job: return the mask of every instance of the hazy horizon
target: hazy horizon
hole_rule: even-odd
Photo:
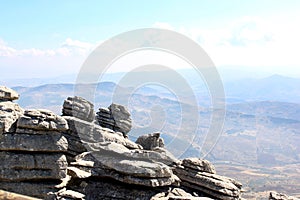
[[[300,16],[299,11],[300,1],[273,1],[269,0],[261,1],[243,1],[242,3],[234,1],[218,2],[218,6],[210,1],[164,1],[142,2],[138,1],[122,2],[117,1],[101,2],[91,0],[86,2],[78,1],[74,2],[66,1],[33,1],[23,2],[17,1],[2,2],[0,18],[1,29],[0,34],[0,57],[2,80],[10,79],[46,78],[78,73],[82,64],[91,52],[104,41],[120,33],[141,28],[159,28],[172,30],[183,34],[195,41],[206,51],[219,70],[223,70],[229,67],[234,70],[267,74],[280,74],[280,75],[300,78],[300,62],[298,54],[300,50],[300,30],[299,26]],[[145,63],[159,62],[171,67],[180,68],[185,63],[167,54],[141,51],[137,53],[132,53],[125,57],[118,60],[110,70],[114,72],[127,71],[133,66]]]

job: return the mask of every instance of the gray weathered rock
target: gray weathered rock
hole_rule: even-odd
[[[63,108],[62,112],[64,116],[73,116],[80,119],[91,122],[95,119],[94,106],[92,103],[84,99],[85,98],[74,96],[76,97],[68,97],[67,100],[64,101]]]
[[[98,149],[98,152],[89,153],[85,153],[76,157],[76,162],[70,164],[75,166],[84,167],[85,170],[89,170],[93,176],[100,177],[109,177],[116,180],[130,184],[142,185],[150,187],[163,186],[170,185],[178,181],[177,177],[173,173],[171,169],[166,165],[162,163],[158,162],[154,162],[150,160],[145,159],[140,159],[129,157],[125,153],[130,154],[130,150],[122,145],[114,143],[101,144],[102,150]],[[93,162],[93,167],[87,167],[86,165],[87,161]]]
[[[22,108],[17,104],[9,101],[3,102],[0,101],[0,134],[4,133],[13,132],[15,131],[16,127],[16,122],[17,120],[23,113],[24,112]]]
[[[14,152],[10,152],[0,151],[0,160],[5,160],[5,162],[1,162],[0,165],[0,169],[42,169],[49,170],[66,169],[68,165],[65,155],[61,153],[49,154],[44,153],[34,154],[27,154]]]
[[[166,150],[164,149],[154,149],[158,151],[154,151],[139,149],[127,149],[129,148],[119,143],[103,142],[99,142],[101,143],[97,143],[89,144],[91,152],[92,151],[96,151],[105,152],[109,155],[119,154],[128,159],[142,160],[146,160],[150,162],[160,162],[170,166],[176,164],[180,163],[179,162],[173,155]]]
[[[174,171],[175,174],[179,177],[181,181],[181,185],[185,186],[192,189],[202,192],[217,198],[219,199],[230,200],[240,199],[241,193],[241,189],[242,185],[238,182],[232,179],[214,174],[205,172],[200,172],[196,170],[194,170],[190,168],[186,168],[182,166],[178,166]]]
[[[11,101],[19,99],[19,94],[15,91],[9,88],[4,86],[0,86],[0,101]]]
[[[117,104],[112,103],[108,108],[100,108],[98,113],[97,111],[97,119],[100,126],[111,129],[115,131],[123,133],[125,135],[130,131],[132,126],[132,122],[129,111],[123,106],[118,104]]]
[[[66,138],[60,134],[48,134],[50,135],[44,134],[39,135],[23,134],[3,134],[0,138],[0,150],[3,151],[20,151],[41,152],[67,152],[68,146],[68,142]]]
[[[270,192],[269,196],[269,200],[299,200],[299,198],[294,197],[286,195],[287,194],[280,193],[273,191],[271,192]]]
[[[69,128],[66,120],[62,117],[55,114],[51,111],[42,109],[31,109],[29,110],[25,110],[24,115],[20,117],[17,123],[17,132],[20,133],[30,133],[34,134],[35,133],[40,133],[36,131],[65,131]],[[21,129],[29,129],[32,131],[25,131]]]
[[[20,169],[14,168],[16,169],[9,168],[5,168],[7,169],[0,169],[0,181],[18,181],[37,180],[57,179],[59,180],[65,178],[67,174],[67,170],[65,169]]]
[[[139,137],[136,141],[136,143],[141,145],[144,149],[149,150],[151,150],[157,147],[164,148],[164,142],[162,138],[160,138],[160,133],[153,133],[151,134],[143,135]]]
[[[196,170],[200,172],[206,172],[214,174],[216,174],[216,172],[215,168],[209,161],[197,158],[187,158],[182,160],[182,165],[186,168],[188,169],[189,168]]]
[[[142,147],[126,138],[124,138],[122,134],[118,132],[114,132],[114,131],[110,129],[104,128],[96,124],[85,121],[79,119],[74,117],[64,116],[68,123],[70,129],[63,135],[68,139],[69,143],[68,152],[73,155],[76,155],[89,150],[89,144],[105,142],[113,142],[124,145],[126,147],[132,149],[141,149]]]
[[[56,192],[60,190],[55,187],[59,182],[55,181],[45,181],[39,182],[35,181],[31,182],[29,181],[25,181],[27,182],[0,182],[0,189],[7,190],[5,191],[15,192],[21,194],[30,196],[44,199],[47,197],[47,193],[52,192]]]
[[[65,155],[61,154],[28,154],[9,152],[0,152],[0,159],[7,161],[0,164],[0,181],[18,181],[44,179],[42,180],[49,179],[57,179],[59,180],[66,177],[67,161]]]
[[[151,200],[212,200],[211,198],[203,197],[195,197],[183,190],[184,189],[178,188],[172,188],[172,189],[166,192],[162,192],[157,194],[150,199]]]

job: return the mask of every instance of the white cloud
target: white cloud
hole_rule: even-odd
[[[3,57],[1,56],[5,57],[14,55],[16,52],[16,50],[15,49],[8,46],[6,44],[3,40],[0,39],[0,56]]]
[[[35,48],[25,49],[16,49],[7,45],[4,41],[0,39],[0,56],[2,57],[6,57],[27,56],[34,56],[32,57],[41,56],[47,56],[45,57],[54,56],[70,56],[68,57],[77,56],[81,56],[83,57],[87,55],[95,46],[95,44],[84,42],[78,40],[74,40],[70,38],[67,38],[58,48],[52,49],[39,49]]]
[[[213,60],[217,66],[241,66],[254,68],[262,70],[271,71],[282,70],[284,67],[286,72],[296,70],[300,76],[300,61],[299,57],[300,47],[300,28],[298,25],[300,22],[299,18],[284,17],[278,18],[271,18],[244,17],[222,27],[218,27],[214,29],[208,29],[181,27],[174,28],[171,24],[157,22],[152,26],[157,27],[157,24],[163,24],[164,27],[172,27],[172,30],[177,31],[188,36],[199,43]]]

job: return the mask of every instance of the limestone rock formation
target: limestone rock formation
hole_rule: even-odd
[[[76,162],[71,163],[72,166],[76,167],[85,171],[91,174],[91,177],[105,178],[109,178],[128,184],[140,185],[149,187],[153,187],[171,185],[179,180],[172,172],[171,168],[164,164],[159,162],[152,162],[149,160],[141,160],[128,157],[122,154],[122,148],[126,148],[118,144],[109,143],[104,145],[103,151],[82,154],[77,157]],[[107,148],[104,147],[107,145]]]
[[[48,110],[40,109],[34,110],[36,109],[31,109],[29,110],[25,110],[24,115],[23,115],[18,119],[17,126],[17,133],[24,133],[37,134],[41,132],[39,131],[46,131],[44,132],[53,131],[58,131],[56,132],[64,131],[68,130],[68,126],[67,122],[63,117],[59,116]]]
[[[214,174],[216,174],[216,172],[215,168],[209,161],[197,158],[185,158],[187,159],[183,159],[181,165],[185,167],[187,169],[195,170],[201,172],[206,172]]]
[[[92,103],[80,97],[74,96],[76,97],[68,97],[64,102],[62,111],[64,116],[73,116],[79,119],[80,119],[91,122],[95,119],[94,106]]]
[[[123,106],[118,104],[117,104],[112,103],[108,108],[100,108],[98,113],[97,111],[97,119],[100,126],[114,130],[114,131],[123,133],[124,137],[131,130],[132,124],[129,111]]]
[[[136,140],[136,143],[141,145],[144,149],[151,150],[158,147],[163,148],[164,148],[164,142],[162,138],[160,137],[160,133],[151,133],[153,134],[149,134],[141,136]]]
[[[15,131],[16,127],[16,122],[19,117],[23,114],[23,110],[18,104],[8,101],[0,101],[0,134],[4,133],[13,132]]]
[[[240,199],[241,193],[242,184],[234,180],[227,177],[216,175],[214,169],[211,164],[206,161],[199,161],[193,162],[196,160],[186,160],[186,162],[182,162],[183,164],[175,168],[174,173],[179,177],[181,181],[181,185],[186,187],[209,195],[218,199],[233,200]]]
[[[0,101],[11,101],[19,99],[19,94],[15,91],[11,89],[4,86],[0,86]]]
[[[240,199],[242,185],[233,179],[217,175],[214,167],[209,161],[196,158],[190,158],[179,160],[164,148],[164,143],[158,132],[139,137],[136,143],[131,141],[125,136],[131,130],[131,122],[130,115],[126,108],[120,105],[113,104],[106,109],[100,108],[95,122],[94,105],[80,97],[69,97],[63,104],[63,116],[59,116],[48,110],[37,109],[23,110],[17,104],[10,102],[19,96],[6,88],[5,92],[0,93],[0,159],[5,161],[0,164],[0,189],[40,198],[52,200],[63,199],[83,199],[92,200],[96,199],[143,200],[169,200],[180,199],[184,200],[207,199]]]
[[[271,193],[270,191],[269,200],[299,200],[299,198],[294,197],[286,195],[287,194],[280,193],[273,191]]]
[[[16,128],[16,122],[19,117],[23,114],[23,109],[17,104],[12,102],[13,100],[17,100],[19,98],[19,94],[13,90],[4,86],[0,86],[0,134],[10,132],[14,132]]]
[[[68,165],[65,154],[67,152],[68,142],[61,132],[68,129],[67,121],[51,112],[46,110],[27,110],[23,111],[17,104],[9,101],[1,101],[1,121],[4,125],[0,137],[0,159],[5,161],[0,163],[0,188],[8,191],[15,192],[31,196],[42,198],[46,197],[48,192],[59,190],[56,187],[67,175],[67,167]],[[10,94],[11,100],[16,98],[17,94]]]
[[[91,146],[97,146],[97,143],[106,142],[114,142],[125,146],[130,149],[141,149],[142,147],[126,138],[124,138],[122,134],[118,132],[114,132],[112,129],[104,128],[94,123],[89,122],[79,119],[75,117],[64,116],[64,118],[68,123],[69,129],[62,134],[69,140],[68,153],[69,157],[72,162],[75,156],[84,152],[90,150]]]

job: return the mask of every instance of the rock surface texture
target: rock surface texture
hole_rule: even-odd
[[[19,94],[15,91],[11,89],[4,86],[0,86],[0,101],[11,101],[19,99]]]
[[[108,108],[100,108],[98,113],[97,111],[97,120],[100,126],[114,130],[114,131],[123,133],[123,135],[125,135],[131,130],[132,124],[130,123],[132,123],[129,112],[124,106],[112,103]]]
[[[241,199],[241,192],[242,184],[230,178],[217,175],[214,167],[209,161],[196,158],[177,159],[164,148],[164,143],[159,133],[148,134],[138,138],[136,143],[129,140],[125,135],[131,130],[131,121],[129,112],[124,106],[113,104],[107,108],[100,108],[95,121],[94,105],[81,97],[70,97],[65,100],[63,105],[62,116],[59,116],[48,110],[36,109],[24,110],[12,101],[20,96],[13,91],[4,87],[0,87],[0,157],[2,161],[0,165],[0,190],[4,190],[34,197],[52,200],[57,199],[70,199],[107,200],[111,199],[128,200],[175,200]],[[277,195],[271,194],[269,199],[279,199]]]
[[[144,149],[151,150],[158,147],[163,148],[164,148],[164,142],[162,138],[160,137],[160,133],[151,133],[153,134],[149,134],[141,136],[136,140],[136,143],[141,145]]]

